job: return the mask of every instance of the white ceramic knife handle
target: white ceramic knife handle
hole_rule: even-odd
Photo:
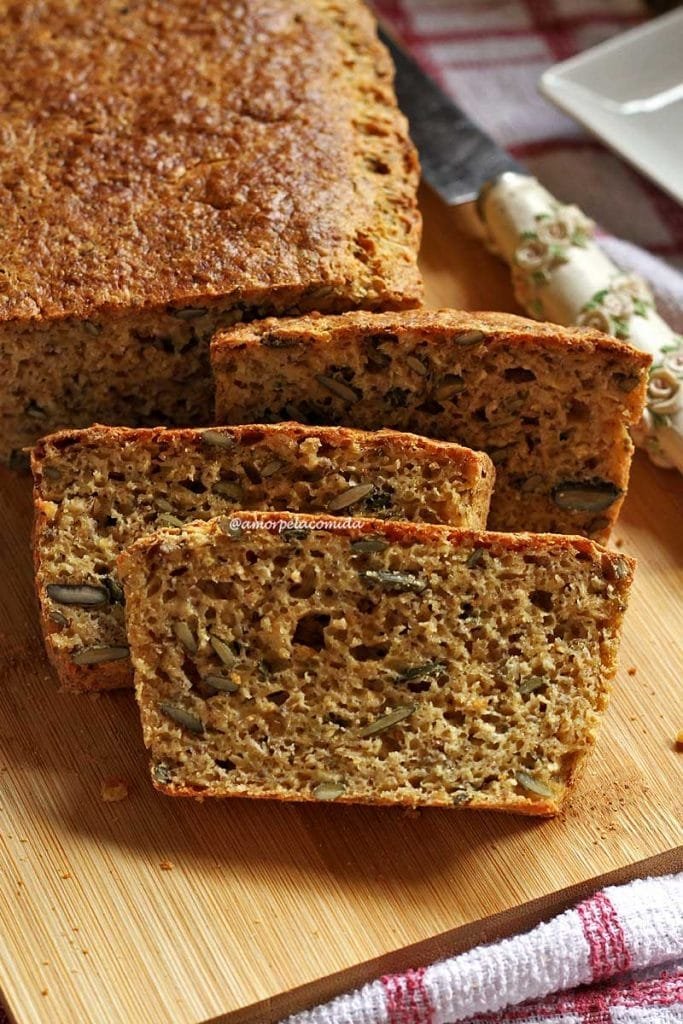
[[[581,325],[595,328],[626,341],[652,355],[647,404],[641,424],[634,431],[635,442],[646,450],[657,465],[683,470],[683,338],[675,334],[656,311],[651,290],[638,275],[622,273],[594,241],[594,223],[574,205],[562,205],[533,177],[507,172],[483,188],[478,204],[490,247],[510,265],[516,298],[532,317],[565,325]]]

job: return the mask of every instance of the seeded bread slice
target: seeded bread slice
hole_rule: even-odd
[[[619,632],[635,565],[631,559],[608,552],[585,538],[472,532],[437,526],[365,520],[342,524],[330,518],[242,512],[237,530],[222,519],[152,534],[127,549],[117,562],[126,593],[128,628],[146,746],[151,750],[153,783],[168,795],[273,797],[279,799],[462,806],[547,815],[556,812],[580,760],[593,743],[615,669]]]
[[[33,453],[36,510],[34,541],[37,587],[48,652],[65,689],[86,690],[132,685],[132,675],[124,626],[123,595],[116,576],[115,559],[125,545],[160,526],[207,518],[238,508],[306,510],[446,523],[484,528],[495,471],[487,456],[456,446],[387,430],[371,434],[340,428],[310,428],[292,424],[265,427],[251,426],[205,430],[126,429],[101,426],[55,434],[40,441]]]
[[[218,422],[273,421],[284,418],[316,423],[336,423],[370,429],[385,426],[452,440],[489,452],[498,470],[489,523],[492,529],[584,534],[605,542],[616,518],[627,487],[633,445],[627,428],[641,418],[650,356],[595,331],[568,329],[506,314],[419,310],[384,314],[351,313],[340,316],[304,317],[285,321],[265,320],[217,334],[211,347]]]

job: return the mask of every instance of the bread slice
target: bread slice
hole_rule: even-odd
[[[492,529],[583,534],[604,542],[617,516],[626,490],[633,448],[628,428],[642,416],[650,356],[595,331],[568,329],[505,314],[422,310],[383,314],[351,313],[337,317],[304,317],[283,322],[267,320],[219,333],[212,346],[218,422],[273,421],[284,418],[316,423],[337,423],[369,429],[386,426],[451,440],[488,452],[498,468],[489,524]]]
[[[56,3],[27,0],[4,6],[0,36],[0,95],[12,97],[3,107],[0,206],[0,351],[0,460],[59,427],[85,427],[94,421],[140,425],[208,423],[212,398],[207,342],[215,328],[253,317],[316,310],[417,306],[422,286],[416,264],[420,225],[416,202],[418,162],[394,96],[392,62],[377,38],[374,20],[362,0],[211,0],[170,0],[154,5],[102,0]]]
[[[116,576],[115,559],[123,547],[159,526],[215,516],[235,508],[274,509],[410,519],[484,528],[495,471],[487,456],[456,446],[389,431],[368,434],[354,430],[284,424],[270,427],[248,426],[202,430],[112,428],[100,425],[80,431],[66,431],[45,438],[34,448],[35,514],[34,544],[37,588],[48,652],[65,689],[86,690],[132,685],[132,676],[124,627],[123,595]]]
[[[548,815],[556,812],[580,760],[593,742],[615,668],[619,633],[634,568],[632,559],[607,552],[586,538],[462,531],[442,526],[359,520],[344,524],[327,517],[240,512],[238,529],[227,517],[152,534],[126,549],[118,563],[126,595],[128,630],[146,746],[151,750],[154,785],[170,795],[271,797],[286,799],[472,807]]]

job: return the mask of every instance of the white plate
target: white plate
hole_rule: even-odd
[[[677,199],[683,202],[683,8],[679,8],[552,67],[541,77],[540,88],[544,94]]]

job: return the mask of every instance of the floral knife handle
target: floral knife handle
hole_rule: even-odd
[[[560,204],[535,178],[509,171],[485,186],[479,197],[478,207],[491,249],[510,265],[516,298],[532,317],[565,325],[586,325],[624,340],[653,355],[646,408],[643,419],[634,432],[635,443],[647,450],[653,462],[664,467],[676,466],[683,473],[683,337],[676,335],[655,310],[652,294],[643,280],[634,274],[623,274],[594,241],[594,224],[576,206]]]

